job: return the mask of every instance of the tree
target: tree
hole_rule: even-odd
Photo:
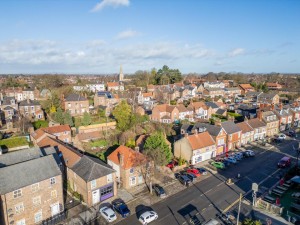
[[[90,114],[87,112],[86,112],[83,114],[82,123],[83,126],[87,126],[91,124],[92,120]]]
[[[168,66],[164,65],[161,70],[160,68],[155,75],[154,79],[156,84],[172,84],[180,81],[183,79],[181,73],[178,69],[170,69]]]
[[[143,153],[152,160],[153,160],[156,165],[161,166],[166,165],[172,158],[172,154],[171,150],[169,146],[166,142],[166,140],[161,132],[156,132],[153,134],[146,140]]]
[[[0,131],[0,140],[2,140],[3,139],[3,135]]]
[[[244,225],[262,225],[262,223],[258,220],[254,220],[247,218],[241,223]]]
[[[74,125],[73,119],[69,111],[67,111],[66,113],[65,111],[64,118],[64,124],[66,124],[70,126],[71,127],[75,126]]]
[[[126,101],[122,100],[121,103],[116,106],[112,113],[112,114],[115,118],[117,122],[117,127],[122,131],[124,131],[130,128],[131,120],[131,115],[132,111],[131,108]]]
[[[56,108],[53,104],[50,109],[50,114],[52,114],[56,112]]]
[[[62,109],[60,107],[56,110],[58,111],[54,114],[54,120],[59,123],[62,124],[64,123],[64,117]]]

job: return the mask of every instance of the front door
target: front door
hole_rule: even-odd
[[[51,212],[52,216],[54,216],[58,214],[59,214],[60,210],[60,208],[59,203],[58,203],[51,205]]]
[[[100,200],[100,194],[99,189],[92,192],[92,199],[93,205],[98,203]]]

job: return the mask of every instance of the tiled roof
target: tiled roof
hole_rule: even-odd
[[[253,89],[253,87],[249,84],[240,84],[238,85],[244,89]]]
[[[156,108],[161,112],[170,112],[170,113],[174,110],[175,106],[173,106],[166,104],[162,104],[160,105],[156,105],[155,108]]]
[[[215,141],[213,139],[209,134],[208,132],[202,132],[204,133],[200,133],[192,135],[191,135],[185,138],[188,140],[188,141],[193,151],[194,150],[195,150],[207,147],[214,145],[215,145]]]
[[[207,106],[212,108],[215,109],[219,108],[219,107],[216,103],[212,102],[205,102],[205,103]]]
[[[150,92],[146,93],[142,93],[143,97],[152,97],[152,93]]]
[[[221,124],[223,128],[227,134],[231,134],[236,133],[241,131],[241,130],[234,122],[230,121],[225,121],[227,122],[222,122]]]
[[[138,166],[146,162],[146,160],[145,156],[141,153],[137,151],[135,151],[125,146],[121,145],[106,158],[118,165],[120,165],[119,157],[120,159],[120,154],[123,155],[123,161],[124,159],[123,165],[123,169],[130,169],[130,168]]]
[[[41,104],[37,101],[28,99],[28,100],[21,101],[19,104],[19,106],[35,106],[33,105],[37,106]]]
[[[66,131],[70,132],[71,130],[70,126],[68,125],[57,125],[59,126],[55,126],[44,128],[40,128],[43,130],[47,132],[52,134],[65,132]]]
[[[194,107],[196,109],[203,108],[204,109],[208,109],[208,106],[204,103],[206,102],[193,102],[188,106]]]
[[[182,104],[180,104],[176,106],[180,113],[181,112],[187,112],[188,111],[186,107]]]
[[[107,82],[107,87],[114,87],[119,86],[119,83],[117,82]]]
[[[86,98],[78,94],[72,94],[68,95],[65,99],[66,102],[75,101],[88,101]]]
[[[249,125],[249,124],[245,122],[243,122],[235,124],[242,130],[242,133],[245,133],[253,131],[253,130]]]
[[[218,136],[218,135],[222,129],[222,127],[216,125],[212,125],[207,123],[196,123],[192,129],[193,130],[197,129],[199,132],[199,128],[201,129],[205,128],[207,132],[209,132],[210,135],[214,136]]]
[[[253,118],[255,119],[251,119],[247,121],[250,126],[255,129],[256,128],[258,128],[266,126],[266,124],[258,119],[259,118]]]

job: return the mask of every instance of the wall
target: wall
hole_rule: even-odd
[[[78,131],[78,133],[86,133],[96,131],[102,131],[108,129],[115,129],[116,127],[116,123],[114,120],[113,122],[98,124],[91,125],[87,126],[79,126]]]

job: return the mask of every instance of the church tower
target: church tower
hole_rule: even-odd
[[[122,64],[120,67],[119,80],[119,81],[123,81],[124,80],[124,76],[122,68]]]

